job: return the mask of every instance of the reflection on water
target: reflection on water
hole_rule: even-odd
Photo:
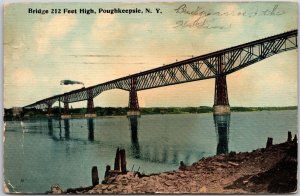
[[[223,115],[214,115],[214,119],[215,127],[218,139],[217,150],[216,154],[223,154],[221,153],[227,154],[228,152],[229,131],[230,121],[230,114],[227,114]]]
[[[88,137],[89,141],[94,141],[94,119],[93,118],[89,118],[87,119],[88,133]]]
[[[178,157],[178,152],[174,149],[171,154],[166,148],[161,149],[157,149],[156,146],[151,146],[151,149],[145,146],[143,149],[143,153],[141,153],[141,149],[138,136],[138,133],[140,117],[136,116],[128,117],[129,126],[131,133],[131,148],[130,146],[132,156],[137,159],[141,159],[150,161],[155,162],[165,163],[170,162],[176,165],[180,161]],[[228,148],[229,135],[230,119],[230,114],[225,115],[213,115],[218,145],[217,143],[217,147],[216,154],[228,153],[229,149]],[[61,133],[62,129],[61,120],[58,120],[59,126],[59,139],[53,133],[53,119],[48,118],[48,134],[55,140],[63,140]],[[88,118],[87,121],[88,141],[94,141],[94,131],[95,127],[93,118]],[[64,119],[64,127],[63,127],[65,134],[64,140],[70,140],[70,119]],[[191,155],[190,153],[186,152],[183,161],[188,163]],[[169,159],[167,158],[169,154]]]
[[[65,135],[65,139],[68,140],[69,140],[70,136],[70,124],[69,119],[64,119],[64,123]]]
[[[168,145],[163,145],[163,149],[162,146],[152,145],[142,145],[143,147],[142,149],[139,142],[138,134],[140,117],[136,116],[129,116],[131,117],[128,117],[130,132],[131,130],[131,147],[130,145],[131,152],[131,156],[134,158],[142,160],[149,162],[167,164],[171,164],[178,165],[182,158],[185,163],[189,163],[190,161],[191,153],[193,152],[189,151],[183,152],[184,156],[184,157],[179,158],[179,154],[181,153],[178,148],[172,149],[173,148],[168,148]]]
[[[53,134],[53,125],[52,120],[50,117],[48,120],[48,131],[49,129],[48,133],[51,137]]]
[[[48,119],[48,133],[54,141],[61,141],[65,140],[80,141],[85,142],[86,140],[87,139],[82,139],[74,138],[70,137],[70,131],[73,131],[71,130],[70,121],[72,119],[64,119],[64,126],[62,126],[61,119],[57,120],[57,121],[53,119]],[[89,118],[88,117],[87,122],[88,140],[90,141],[94,141],[94,120],[93,118]],[[59,132],[59,137],[56,135],[54,129],[57,128],[58,128]],[[56,123],[54,122],[58,122],[58,127],[53,127],[53,123]],[[62,137],[62,128],[64,131],[64,137]],[[83,127],[82,125],[81,127]]]
[[[139,117],[137,116],[128,116],[129,124],[131,132],[131,146],[132,154],[134,158],[140,158],[140,147],[138,139],[138,131],[139,121]]]
[[[278,143],[286,139],[286,130],[292,130],[294,135],[297,130],[297,111],[296,111],[254,112],[233,113],[229,115],[212,117],[212,114],[145,115],[140,118],[128,118],[124,117],[84,119],[62,119],[32,120],[20,122],[16,121],[7,122],[5,135],[6,139],[4,145],[4,165],[5,177],[16,187],[15,191],[41,193],[47,191],[52,184],[58,183],[65,189],[71,187],[87,186],[91,184],[89,172],[91,167],[96,165],[102,179],[107,164],[112,164],[115,157],[115,150],[119,147],[125,148],[128,168],[148,174],[178,169],[181,160],[188,166],[202,158],[232,151],[249,151],[265,145],[265,139],[271,135],[274,137],[274,141]],[[229,141],[229,124],[230,126],[230,144]]]
[[[62,129],[61,124],[61,120],[59,118],[59,136],[61,140],[62,138],[62,134],[61,136]]]
[[[57,141],[62,140],[61,133],[61,123],[59,119],[59,131],[60,129],[59,137],[61,138],[57,138],[57,137],[54,132],[53,123],[54,119],[48,118],[48,135],[52,137],[51,138],[55,141]]]

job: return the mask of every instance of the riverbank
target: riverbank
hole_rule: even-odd
[[[140,110],[141,115],[169,114],[192,114],[209,113],[213,113],[213,107],[205,106],[201,106],[197,107],[149,107],[145,108],[141,107]],[[46,114],[46,112],[41,110],[35,109],[26,109],[21,113],[17,116],[13,116],[11,109],[5,109],[4,121],[23,120],[46,119],[50,118]],[[113,117],[126,116],[128,109],[127,107],[94,107],[94,113],[99,117]],[[249,112],[270,111],[296,110],[297,110],[297,106],[273,107],[242,107],[234,106],[230,108],[231,112]],[[86,108],[70,108],[69,111],[72,117],[70,118],[85,118]],[[60,119],[61,114],[57,107],[53,109],[51,118],[56,119]]]
[[[236,194],[239,193],[288,193],[295,192],[297,188],[297,140],[295,137],[294,140],[275,145],[268,144],[267,148],[258,149],[251,152],[236,153],[232,152],[226,155],[222,154],[202,159],[190,166],[181,165],[179,169],[175,171],[149,175],[143,175],[137,172],[127,172],[127,174],[114,175],[107,177],[103,184],[84,188],[70,189],[63,192],[59,187],[53,186],[49,193],[87,194],[114,194],[118,193],[125,194],[162,193],[226,193]]]

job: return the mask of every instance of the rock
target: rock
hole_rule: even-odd
[[[215,170],[219,171],[223,171],[223,169],[219,167]]]
[[[109,190],[111,190],[117,186],[115,185],[110,185],[106,188]]]
[[[215,166],[221,167],[225,165],[219,162],[210,162]]]
[[[179,171],[180,170],[185,170],[186,168],[186,166],[183,161],[180,161]]]
[[[63,194],[63,191],[61,187],[57,184],[56,185],[52,185],[51,188],[51,189],[50,193],[53,194]]]
[[[207,188],[204,186],[199,189],[199,193],[207,193]]]
[[[108,184],[104,184],[99,188],[103,189],[107,189],[109,185]]]
[[[134,177],[135,173],[133,172],[128,172],[124,175],[122,175],[128,178]]]
[[[103,193],[106,194],[111,194],[113,192],[109,190],[103,190]]]
[[[239,164],[237,163],[233,163],[235,162],[228,161],[228,164],[235,166],[239,166]]]
[[[198,190],[197,184],[196,181],[193,181],[189,184],[190,190],[192,193],[196,193]]]
[[[235,151],[231,151],[228,155],[230,157],[232,157],[236,155],[236,152]]]
[[[170,180],[176,180],[176,176],[174,175],[167,175],[166,178]]]
[[[147,183],[144,188],[145,188],[145,193],[155,193],[155,191],[156,187],[154,182],[150,181],[148,182]]]
[[[293,191],[297,181],[297,144],[293,142],[272,145],[270,148],[257,150],[252,153],[237,153],[231,152],[231,155],[220,155],[211,157],[186,167],[188,169],[182,170],[178,170],[174,172],[166,172],[158,174],[151,174],[147,175],[130,172],[122,175],[112,172],[114,177],[108,179],[108,184],[97,185],[91,190],[81,191],[77,189],[74,193],[78,192],[82,194],[88,193],[97,194],[105,193],[116,194],[120,193],[135,194],[156,193],[169,194],[200,193],[205,194],[210,193],[219,194],[258,193],[283,192],[285,193]],[[288,156],[285,161],[281,161],[281,165],[273,166],[286,156]],[[274,173],[277,172],[274,178]],[[284,173],[283,167],[286,171]],[[255,177],[258,173],[260,175]]]
[[[164,184],[168,186],[172,186],[173,185],[172,181],[165,181]]]

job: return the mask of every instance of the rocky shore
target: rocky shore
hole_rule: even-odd
[[[290,136],[288,141],[280,144],[272,145],[268,139],[267,147],[249,152],[238,153],[232,152],[226,155],[222,154],[202,159],[195,163],[189,166],[182,164],[178,170],[170,172],[164,172],[159,174],[143,175],[137,172],[128,172],[125,174],[120,174],[108,175],[102,183],[94,186],[81,188],[70,189],[63,191],[58,187],[52,186],[50,193],[79,194],[134,194],[151,193],[174,194],[178,193],[182,194],[187,193],[200,194],[219,193],[223,194],[252,193],[292,193],[297,191],[297,140],[296,135],[292,142]]]

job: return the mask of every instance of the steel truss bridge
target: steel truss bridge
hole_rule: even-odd
[[[229,105],[228,98],[226,80],[226,75],[232,73],[277,54],[290,50],[297,49],[297,30],[293,30],[285,33],[279,34],[250,42],[236,46],[199,56],[170,64],[117,79],[89,87],[75,90],[43,99],[32,104],[26,106],[23,108],[33,108],[42,109],[46,108],[50,109],[53,104],[58,101],[64,103],[64,113],[68,114],[68,103],[77,102],[87,100],[87,113],[93,113],[94,104],[92,99],[105,91],[113,89],[120,89],[129,91],[129,110],[139,110],[137,92],[138,91],[195,81],[213,78],[216,78],[214,105]]]

